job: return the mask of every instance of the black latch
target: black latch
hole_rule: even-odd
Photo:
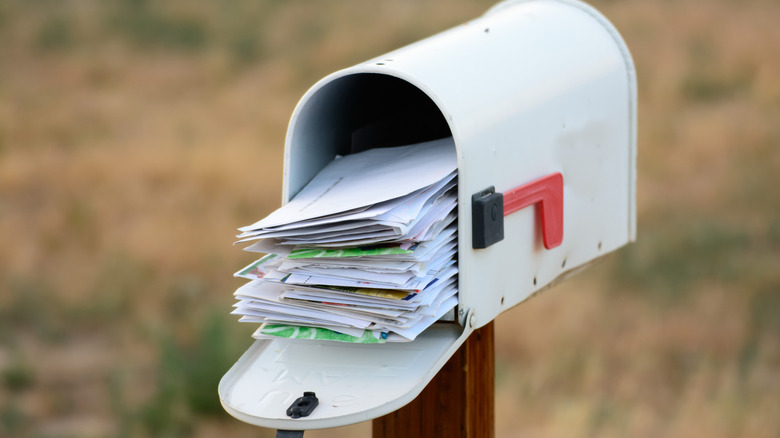
[[[494,186],[488,188],[472,195],[472,245],[474,249],[486,248],[491,245],[504,239],[504,225],[503,218],[504,214],[503,197],[503,193],[496,193]]]
[[[297,398],[287,410],[286,414],[292,418],[295,419],[308,416],[318,405],[318,400],[315,393],[310,391],[304,392],[303,397]]]

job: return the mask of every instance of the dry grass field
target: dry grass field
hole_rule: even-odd
[[[228,314],[238,282],[230,275],[253,258],[232,245],[235,228],[266,215],[280,204],[282,151],[287,121],[298,98],[321,76],[466,21],[484,12],[493,1],[393,1],[365,0],[281,1],[7,0],[0,2],[0,437],[271,437],[274,433],[235,421],[220,409],[216,382],[250,343],[251,327],[240,325]],[[593,268],[506,313],[497,320],[497,437],[780,437],[780,25],[780,2],[769,0],[601,0],[593,3],[619,28],[634,56],[639,78],[639,241]],[[370,423],[307,433],[308,437],[369,436]]]

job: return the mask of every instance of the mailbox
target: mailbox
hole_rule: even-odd
[[[473,330],[486,324],[507,309],[635,239],[636,81],[632,58],[617,31],[600,13],[583,3],[565,0],[502,1],[477,19],[408,46],[325,77],[308,90],[293,112],[285,140],[283,200],[287,202],[335,156],[358,152],[370,147],[408,144],[453,136],[458,165],[458,229],[459,291],[457,323],[437,323],[411,343],[361,345],[280,339],[256,341],[220,382],[219,392],[224,408],[238,419],[264,427],[299,430],[340,426],[379,417],[413,400]],[[316,393],[320,405],[307,417],[293,419],[286,414],[287,407],[308,390]]]

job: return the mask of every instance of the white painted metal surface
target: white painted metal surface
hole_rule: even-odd
[[[502,2],[479,19],[359,65],[334,73],[314,85],[303,97],[292,116],[286,142],[283,201],[289,199],[350,140],[346,133],[337,132],[352,111],[366,111],[350,104],[359,99],[348,95],[351,88],[361,88],[361,94],[378,93],[389,85],[376,76],[396,78],[419,89],[434,103],[448,124],[456,144],[459,167],[459,207],[460,311],[474,308],[478,328],[567,272],[626,244],[635,238],[636,85],[632,60],[622,40],[612,26],[590,6],[571,1],[543,0]],[[471,249],[471,195],[493,185],[500,193],[556,171],[564,176],[564,244],[548,251],[541,244],[532,207],[505,217],[505,240],[481,251]],[[385,102],[378,100],[370,104],[381,107]]]
[[[288,200],[337,154],[349,153],[355,130],[379,117],[393,118],[407,111],[424,126],[442,124],[454,136],[459,170],[459,314],[461,325],[471,313],[475,328],[485,325],[503,311],[525,300],[534,292],[635,239],[636,82],[633,63],[624,42],[609,22],[591,7],[575,1],[561,0],[504,1],[477,19],[401,49],[329,75],[313,86],[302,98],[291,117],[285,148],[283,202]],[[439,368],[464,340],[457,332],[437,327],[409,345],[316,345],[278,341],[256,343],[224,378],[219,391],[225,408],[239,419],[263,426],[290,429],[332,427],[370,419],[392,411],[412,400],[435,374],[425,367],[434,362]],[[471,249],[471,195],[493,185],[501,193],[556,171],[564,178],[564,232],[562,245],[547,251],[543,246],[533,207],[505,216],[505,239],[485,249]],[[306,389],[323,395],[327,401],[309,419],[285,420],[284,409]],[[349,394],[350,407],[339,405],[340,394]],[[397,370],[390,379],[382,377],[388,369]],[[327,375],[342,376],[330,382]],[[430,357],[418,351],[434,351]]]

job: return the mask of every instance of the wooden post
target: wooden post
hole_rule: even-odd
[[[373,438],[413,438],[417,437],[492,438],[495,432],[494,418],[495,387],[494,322],[487,325],[473,332],[461,347],[450,359],[417,398],[399,410],[374,420],[372,424]]]

